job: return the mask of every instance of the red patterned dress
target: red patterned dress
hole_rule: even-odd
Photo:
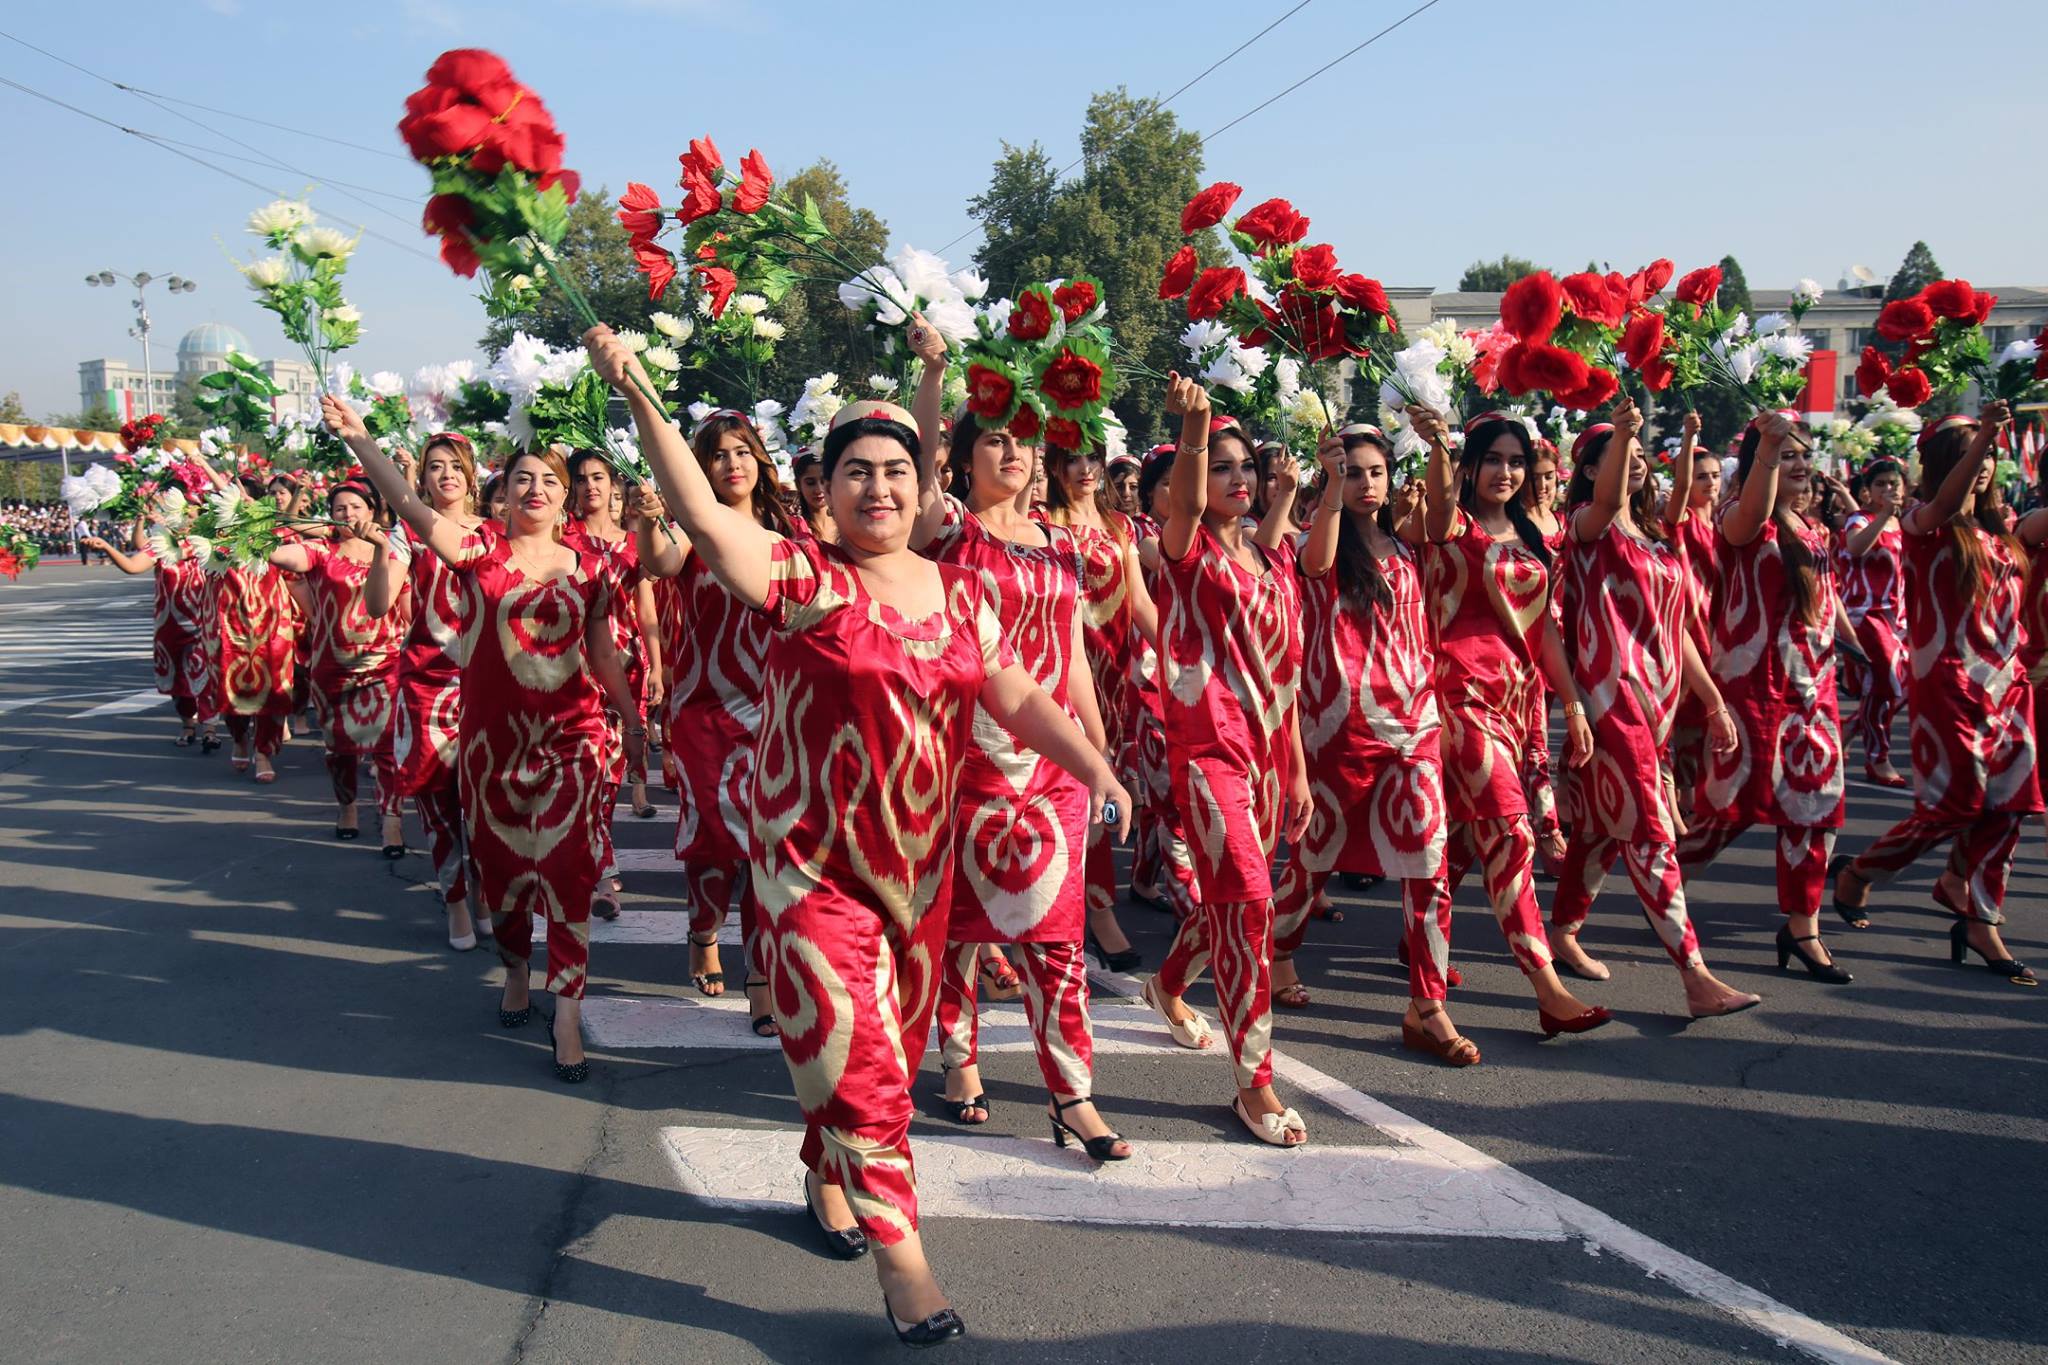
[[[1953,523],[1919,535],[1908,529],[1903,535],[1910,669],[1908,704],[1915,793],[1915,810],[1855,860],[1855,874],[1875,886],[1883,884],[1938,844],[1954,841],[1949,867],[1966,877],[1966,898],[1958,904],[1937,885],[1934,899],[1959,916],[2000,924],[2012,855],[2024,818],[2043,809],[2037,766],[2033,689],[2021,660],[2023,568],[2006,539]],[[1973,594],[1966,590],[1956,545],[1957,535],[1975,538],[1989,572]]]
[[[457,773],[461,709],[461,638],[469,611],[464,580],[402,523],[390,536],[393,558],[405,569],[413,619],[400,656],[398,701],[393,743],[396,778],[400,795],[412,797],[428,835],[438,881],[447,904],[467,899],[467,847]]]
[[[403,592],[386,615],[371,617],[363,601],[369,568],[332,548],[329,542],[308,539],[301,542],[311,562],[304,579],[312,603],[308,622],[312,695],[323,732],[327,765],[337,803],[346,806],[357,799],[359,757],[369,757],[377,776],[379,809],[387,816],[403,812],[393,758],[399,653],[410,623],[410,598]]]
[[[1424,552],[1425,589],[1436,637],[1435,679],[1441,724],[1446,806],[1451,825],[1446,876],[1453,891],[1474,860],[1481,864],[1488,898],[1509,947],[1524,974],[1538,972],[1552,960],[1533,889],[1534,837],[1522,768],[1538,684],[1537,644],[1549,620],[1550,571],[1513,531],[1497,540],[1459,508],[1444,541],[1429,543]]]
[[[1891,723],[1904,703],[1907,685],[1906,624],[1903,567],[1903,533],[1895,517],[1879,534],[1877,542],[1862,556],[1849,553],[1846,539],[1868,525],[1871,519],[1860,511],[1847,519],[1841,531],[1843,543],[1835,556],[1843,607],[1871,664],[1857,670],[1863,681],[1863,700],[1852,726],[1862,745],[1867,767],[1889,760]]]
[[[1534,834],[1539,841],[1546,840],[1561,828],[1552,758],[1548,745],[1548,736],[1552,694],[1540,671],[1536,677],[1532,714],[1530,719],[1528,746],[1523,759],[1523,777]],[[1565,562],[1568,532],[1561,519],[1557,529],[1542,536],[1553,567],[1549,605],[1551,619],[1562,640],[1564,633],[1564,599],[1561,567]]]
[[[1093,680],[1112,767],[1129,792],[1142,790],[1139,761],[1139,713],[1145,706],[1139,690],[1142,638],[1138,631],[1126,563],[1127,547],[1136,544],[1137,528],[1125,514],[1112,512],[1108,515],[1123,537],[1086,527],[1072,528],[1081,546],[1084,655]],[[1113,907],[1117,898],[1112,841],[1108,826],[1098,825],[1089,828],[1085,868],[1086,900],[1088,910]]]
[[[1844,813],[1844,772],[1836,693],[1834,633],[1838,602],[1826,530],[1809,524],[1797,533],[1814,561],[1814,601],[1803,619],[1793,613],[1779,521],[1767,516],[1755,540],[1739,546],[1719,537],[1720,578],[1713,623],[1714,645],[1711,668],[1739,738],[1732,754],[1708,753],[1694,805],[1695,817],[1679,851],[1687,875],[1710,860],[1753,823],[1775,826],[1778,900],[1786,915],[1814,914],[1821,903],[1827,865]]]
[[[1678,823],[1664,760],[1682,686],[1689,576],[1681,544],[1655,541],[1610,523],[1594,541],[1569,540],[1565,588],[1566,652],[1577,698],[1585,707],[1594,742],[1589,763],[1567,773],[1563,805],[1571,843],[1553,903],[1552,926],[1576,933],[1616,856],[1621,857],[1648,917],[1671,958],[1682,968],[1700,965],[1698,941],[1686,908],[1676,849]]]
[[[638,623],[638,587],[642,579],[636,537],[625,533],[610,541],[590,533],[582,522],[570,522],[563,532],[562,544],[599,561],[608,579],[608,625],[632,697],[644,698],[648,662]],[[610,814],[616,804],[619,788],[629,780],[645,780],[645,770],[628,772],[624,733],[630,721],[605,707],[606,738],[604,749],[607,787],[602,794],[604,851],[602,872],[609,878],[617,873],[610,826]],[[645,715],[635,715],[630,723],[644,728]]]
[[[585,666],[585,625],[609,609],[610,576],[595,556],[579,553],[570,572],[540,581],[529,577],[511,560],[510,541],[488,522],[466,536],[452,565],[461,580],[468,607],[458,653],[463,660],[459,733],[459,783],[481,904],[494,914],[497,948],[508,965],[531,960],[534,915],[545,920],[549,992],[581,998],[587,975],[590,906],[608,846],[603,751],[606,733],[601,690]]]
[[[1292,540],[1266,551],[1245,538],[1244,547],[1262,566],[1255,572],[1232,559],[1208,524],[1198,524],[1183,558],[1165,557],[1160,577],[1161,693],[1173,791],[1201,890],[1200,913],[1185,918],[1157,977],[1160,991],[1179,997],[1211,956],[1217,995],[1240,1089],[1266,1086],[1271,1080],[1271,972],[1274,892],[1269,869],[1279,838],[1293,762],[1292,738],[1303,657],[1300,592]]]
[[[1023,748],[977,704],[958,780],[956,859],[950,890],[950,924],[937,1013],[942,1068],[954,1070],[978,1064],[977,970],[982,943],[1014,943],[1042,1078],[1057,1099],[1085,1098],[1092,1093],[1092,1032],[1082,943],[1085,905],[1084,871],[1089,835],[1089,799],[1083,784],[1039,753]],[[964,505],[948,495],[946,517],[925,553],[933,559],[973,571],[1020,663],[1055,703],[1072,714],[1069,690],[1074,669],[1085,667],[1082,644],[1084,552],[1076,531],[1035,521],[1047,544],[1035,546],[992,536]]]
[[[870,596],[852,562],[840,548],[805,537],[781,540],[773,551],[771,588],[763,607],[776,632],[767,656],[751,826],[752,875],[772,1005],[806,1127],[802,1159],[824,1182],[842,1185],[860,1228],[876,1243],[893,1246],[919,1225],[908,1131],[913,1112],[910,1090],[930,1034],[947,919],[944,890],[953,878],[958,785],[983,684],[1014,659],[977,573],[940,563],[946,605],[932,616],[909,620]]]
[[[168,564],[160,560],[156,563],[152,662],[157,691],[170,696],[181,721],[211,720],[216,713],[218,690],[212,675],[207,639],[209,633],[207,576],[199,563],[181,558]]]
[[[1153,644],[1141,638],[1135,642],[1135,746],[1139,786],[1130,788],[1138,805],[1134,826],[1132,885],[1164,892],[1164,901],[1152,903],[1183,921],[1198,911],[1200,899],[1193,864],[1174,801],[1159,681],[1159,659]],[[1132,518],[1139,544],[1160,539],[1160,526],[1149,516]],[[1161,574],[1144,568],[1146,587],[1156,604],[1161,594]]]
[[[1702,663],[1710,666],[1713,658],[1712,622],[1719,577],[1718,536],[1712,510],[1688,507],[1673,534],[1687,571],[1685,628]],[[1670,739],[1670,767],[1672,783],[1681,810],[1689,812],[1705,762],[1707,717],[1701,702],[1689,692],[1681,695]]]
[[[1275,896],[1275,956],[1288,957],[1299,948],[1315,898],[1332,870],[1401,879],[1413,997],[1444,999],[1451,900],[1443,877],[1446,837],[1440,731],[1420,570],[1413,550],[1399,540],[1379,566],[1393,599],[1388,607],[1344,602],[1337,572],[1302,576],[1304,642],[1299,723],[1314,810],[1301,846],[1282,874]]]
[[[252,568],[234,567],[213,578],[212,654],[220,688],[217,703],[238,748],[250,742],[253,753],[273,757],[282,745],[283,724],[290,714],[295,670],[295,611],[281,570],[265,565]]]

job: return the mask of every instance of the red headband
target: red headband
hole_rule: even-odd
[[[1584,451],[1591,439],[1601,434],[1612,433],[1615,429],[1612,423],[1596,423],[1586,428],[1578,434],[1573,443],[1571,453],[1572,462],[1576,465],[1580,462]]]
[[[1951,414],[1923,427],[1915,441],[1916,448],[1924,455],[1929,439],[1940,432],[1967,425],[1973,427],[1979,425],[1979,419],[1961,414]]]

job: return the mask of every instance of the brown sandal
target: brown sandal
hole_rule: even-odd
[[[1465,1067],[1479,1064],[1483,1060],[1477,1045],[1459,1033],[1447,1040],[1440,1040],[1404,1018],[1401,1028],[1403,1046],[1408,1050],[1431,1056],[1453,1067]],[[1442,1011],[1434,1011],[1428,1018]]]

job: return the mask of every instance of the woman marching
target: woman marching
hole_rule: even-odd
[[[1697,411],[1687,411],[1682,418],[1679,448],[1672,469],[1673,482],[1664,517],[1686,571],[1685,630],[1699,659],[1711,666],[1713,607],[1719,584],[1718,516],[1722,477],[1721,459],[1696,447],[1701,422]],[[1680,696],[1669,745],[1669,767],[1675,799],[1682,818],[1690,819],[1699,780],[1705,766],[1707,714],[1691,691]]]
[[[1863,669],[1864,695],[1853,725],[1864,752],[1864,775],[1870,781],[1883,787],[1904,788],[1909,783],[1890,763],[1890,727],[1905,698],[1907,672],[1904,643],[1907,623],[1903,586],[1903,534],[1898,521],[1904,494],[1904,473],[1897,461],[1882,458],[1873,461],[1861,472],[1862,507],[1844,522],[1836,563],[1841,582],[1842,604],[1870,663]]]
[[[1315,811],[1278,885],[1275,900],[1275,968],[1299,947],[1316,894],[1333,869],[1400,880],[1412,998],[1402,1024],[1403,1046],[1460,1067],[1479,1063],[1479,1048],[1458,1034],[1445,1008],[1451,899],[1444,877],[1445,827],[1438,713],[1430,677],[1431,655],[1416,553],[1393,534],[1397,521],[1390,498],[1391,444],[1377,427],[1356,424],[1324,437],[1318,451],[1326,486],[1298,560],[1304,607],[1300,726]]]
[[[2018,985],[2038,985],[2036,975],[2007,951],[1999,931],[2012,856],[2025,816],[2042,811],[2031,686],[2021,662],[2021,556],[2010,541],[1993,481],[1995,440],[2010,418],[2005,402],[1985,403],[1979,420],[1954,415],[1929,424],[1920,435],[1919,502],[1902,517],[1911,674],[1908,693],[1915,786],[1915,811],[1854,860],[1839,859],[1834,871],[1836,909],[1853,923],[1862,918],[1871,887],[1882,885],[1934,846],[1953,841],[1951,856],[1933,891],[1933,899],[1957,917],[1950,936],[1951,959],[1959,964],[1974,950],[1990,971]],[[2048,540],[2048,522],[2037,512],[2031,517],[2033,534]]]
[[[324,738],[327,766],[338,809],[334,838],[351,841],[359,837],[357,801],[360,758],[370,758],[376,776],[385,856],[403,856],[402,802],[392,759],[399,652],[410,626],[412,602],[402,590],[392,611],[375,614],[368,611],[364,594],[372,563],[390,553],[376,493],[368,486],[347,481],[328,493],[329,514],[339,525],[333,543],[305,538],[282,544],[268,556],[271,566],[303,576],[311,608],[308,618],[312,694]]]
[[[188,748],[199,742],[206,753],[220,746],[215,730],[217,687],[211,671],[206,639],[208,586],[203,566],[181,554],[164,555],[150,550],[144,524],[154,527],[167,522],[166,500],[161,494],[133,527],[131,552],[120,550],[100,536],[83,537],[79,543],[104,554],[126,575],[137,575],[154,570],[154,621],[152,663],[157,691],[170,697],[181,726],[176,746]]]
[[[977,709],[959,777],[957,803],[961,824],[950,890],[950,923],[937,1014],[946,1103],[958,1123],[985,1124],[991,1110],[978,1080],[978,989],[983,944],[1015,945],[1025,1007],[1056,1138],[1062,1146],[1072,1137],[1096,1162],[1127,1159],[1132,1150],[1099,1116],[1092,1102],[1093,1044],[1084,949],[1086,855],[1091,833],[1088,790],[1048,755],[1021,747],[993,717]],[[1085,549],[1077,532],[1032,518],[1028,498],[1040,451],[1000,430],[987,430],[963,410],[951,426],[951,462],[960,496],[937,496],[921,512],[911,545],[936,561],[974,571],[1025,672],[1058,704],[1091,748],[1109,755],[1084,644]],[[936,328],[913,316],[907,336],[924,365],[915,408],[922,430],[939,428],[947,345]]]
[[[776,1032],[759,953],[759,927],[746,863],[766,655],[773,632],[770,621],[728,590],[684,530],[662,531],[663,511],[653,490],[642,490],[639,561],[668,603],[659,640],[669,678],[666,729],[670,736],[679,807],[674,856],[683,863],[690,904],[691,981],[708,998],[725,993],[717,937],[737,892],[751,1027],[761,1037]],[[693,431],[689,450],[718,500],[779,537],[805,533],[783,511],[773,464],[752,422],[739,412],[723,411],[710,415]]]
[[[556,1078],[571,1085],[588,1077],[578,1025],[588,962],[589,916],[605,851],[604,703],[631,715],[632,701],[607,621],[611,577],[595,557],[567,549],[559,540],[570,479],[560,457],[551,451],[515,454],[504,471],[507,501],[504,531],[487,522],[467,529],[428,506],[367,434],[359,414],[330,396],[321,399],[328,430],[345,441],[421,544],[457,573],[466,602],[457,777],[476,876],[476,899],[493,917],[493,937],[507,973],[498,1013],[502,1027],[521,1028],[531,1019],[530,972],[534,915],[546,920],[547,988],[557,999],[549,1025]],[[630,727],[623,736],[629,756],[640,755],[645,731]]]
[[[217,702],[233,743],[232,764],[237,771],[253,770],[254,781],[265,785],[277,780],[273,760],[281,748],[291,711],[295,677],[296,613],[282,572],[271,565],[244,567],[237,564],[213,578],[214,607],[211,620],[219,693]],[[288,482],[275,480],[267,487],[260,480],[244,478],[239,491],[253,502],[274,496],[281,510],[288,508],[294,491]]]
[[[1592,759],[1568,773],[1565,801],[1570,848],[1552,907],[1553,947],[1583,972],[1593,963],[1576,941],[1601,882],[1617,855],[1623,860],[1647,919],[1680,972],[1689,1011],[1695,1018],[1733,1013],[1760,1004],[1760,997],[1729,988],[1707,970],[1687,910],[1677,846],[1678,822],[1664,756],[1681,688],[1697,696],[1710,719],[1716,761],[1734,752],[1737,739],[1727,708],[1685,630],[1686,571],[1648,478],[1648,464],[1637,438],[1643,418],[1626,397],[1615,406],[1613,424],[1596,424],[1578,435],[1567,502],[1568,560],[1565,594],[1573,697],[1585,708],[1595,739]]]
[[[1818,915],[1833,844],[1844,817],[1844,780],[1835,675],[1839,602],[1834,585],[1828,532],[1794,509],[1813,491],[1807,454],[1792,442],[1792,416],[1778,411],[1754,419],[1738,451],[1738,494],[1719,516],[1717,555],[1720,574],[1713,623],[1712,671],[1736,730],[1735,748],[1707,752],[1689,829],[1679,846],[1681,865],[1689,878],[1754,823],[1775,827],[1778,906],[1786,918],[1776,941],[1781,971],[1795,956],[1811,977],[1838,985],[1851,980],[1820,940]]]
[[[1522,775],[1527,794],[1537,854],[1548,872],[1555,873],[1566,857],[1566,838],[1560,818],[1548,734],[1551,693],[1539,671],[1536,681]],[[1560,485],[1558,448],[1548,440],[1539,438],[1535,444],[1529,475],[1522,489],[1522,507],[1541,538],[1553,566],[1561,563],[1566,548],[1567,528],[1556,507]],[[1563,595],[1554,574],[1550,599],[1550,614],[1562,640],[1565,631]]]
[[[1135,718],[1137,771],[1141,782],[1131,874],[1132,899],[1184,921],[1197,913],[1200,901],[1193,865],[1174,800],[1164,724],[1156,641],[1140,640],[1136,684],[1139,706]],[[1140,474],[1136,496],[1141,510],[1132,517],[1142,578],[1156,611],[1161,571],[1160,535],[1168,510],[1169,481],[1177,448],[1169,443],[1152,449]],[[1197,1015],[1189,1018],[1207,1040],[1206,1025]]]
[[[399,795],[412,799],[428,838],[444,906],[448,944],[457,951],[469,951],[489,928],[473,920],[468,905],[468,849],[457,770],[461,709],[460,640],[469,618],[462,579],[403,522],[389,536],[390,553],[373,562],[364,593],[365,608],[374,616],[384,616],[396,602],[409,601],[412,621],[400,654],[392,766]],[[414,490],[443,520],[465,533],[478,527],[476,470],[470,441],[458,432],[429,436],[422,447]]]
[[[910,1149],[911,1088],[929,1032],[944,941],[957,781],[979,706],[1030,748],[1082,777],[1091,811],[1130,800],[1065,712],[1015,662],[977,573],[928,560],[908,548],[929,464],[907,412],[888,403],[850,403],[836,414],[822,456],[840,542],[780,536],[720,500],[672,424],[645,396],[632,354],[605,328],[585,334],[595,370],[625,394],[668,506],[712,571],[741,602],[767,613],[776,633],[768,651],[749,849],[774,1013],[804,1119],[805,1200],[833,1252],[850,1258],[874,1247],[889,1325],[906,1344],[927,1345],[964,1334],[922,1253]]]
[[[1281,1102],[1271,1084],[1273,897],[1270,864],[1280,837],[1298,846],[1312,812],[1294,699],[1301,667],[1300,605],[1290,518],[1295,485],[1292,460],[1286,462],[1255,540],[1244,531],[1259,473],[1251,441],[1234,422],[1211,424],[1209,395],[1197,382],[1170,375],[1165,410],[1183,418],[1161,542],[1160,683],[1174,795],[1187,831],[1201,898],[1199,912],[1184,919],[1166,960],[1143,992],[1182,1046],[1208,1047],[1207,1027],[1180,997],[1209,958],[1238,1087],[1231,1111],[1259,1141],[1290,1148],[1308,1141],[1299,1113]]]

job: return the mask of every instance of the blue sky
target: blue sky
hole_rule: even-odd
[[[1625,269],[1664,254],[1684,269],[1734,251],[1756,286],[1835,278],[1857,262],[1889,274],[1915,237],[1927,238],[1945,268],[1983,285],[2048,284],[2048,183],[2027,171],[2048,118],[2048,93],[2026,62],[2048,45],[2048,4],[1977,0],[1940,10],[1888,0],[1738,0],[1713,6],[1618,0],[1441,0],[1424,15],[1211,143],[1206,175],[1292,198],[1348,266],[1397,284],[1451,287],[1468,261],[1509,251],[1568,268],[1599,258]],[[587,185],[670,184],[687,138],[709,131],[731,158],[756,145],[779,171],[831,156],[900,242],[936,249],[969,227],[964,201],[983,187],[1000,143],[1040,141],[1069,161],[1089,93],[1121,84],[1140,94],[1168,93],[1296,3],[1173,4],[885,5],[770,3],[766,0],[366,1],[321,8],[227,0],[109,0],[99,5],[11,5],[0,28],[124,84],[402,154],[393,129],[405,96],[440,49],[480,45],[500,52],[553,109]],[[203,320],[233,323],[267,356],[288,352],[227,261],[250,251],[242,220],[267,194],[1,85],[0,116],[9,132],[10,205],[0,235],[10,269],[0,301],[0,391],[18,389],[34,415],[77,407],[76,362],[105,354],[140,361],[124,291],[86,289],[83,276],[100,268],[192,276],[199,293],[154,301],[160,355]],[[0,75],[125,125],[166,137],[265,186],[312,197],[327,222],[364,223],[425,252],[411,205],[425,178],[411,163],[173,104],[178,115],[0,38]],[[468,286],[430,260],[366,238],[349,289],[367,319],[359,366],[402,369],[472,354],[484,320]],[[1315,0],[1173,102],[1185,125],[1212,131],[1412,8],[1420,0]],[[388,192],[363,196],[396,218],[344,197],[335,180]],[[946,253],[965,265],[973,239]]]

